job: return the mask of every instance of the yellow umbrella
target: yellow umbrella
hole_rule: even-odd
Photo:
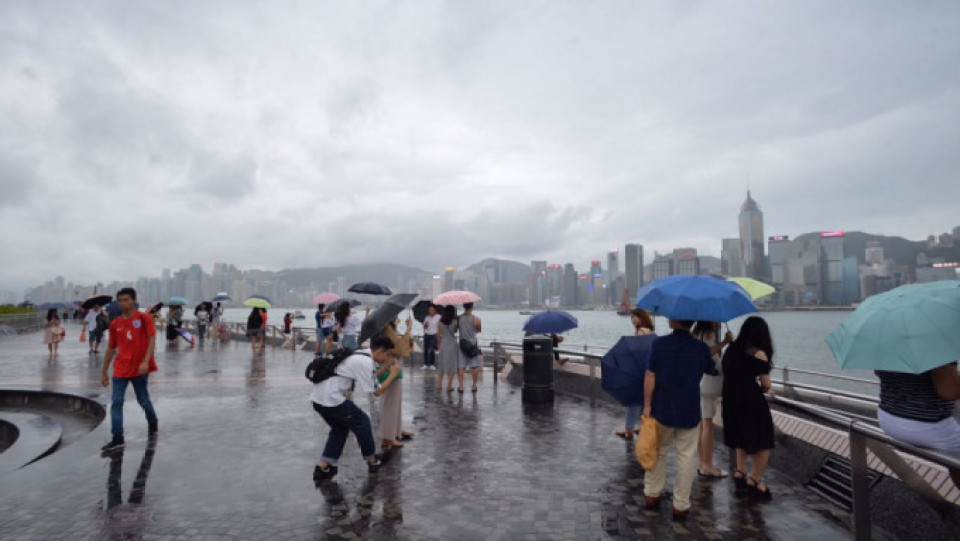
[[[741,286],[750,296],[754,300],[773,294],[776,291],[774,287],[766,283],[749,277],[729,277],[727,280],[734,282]]]

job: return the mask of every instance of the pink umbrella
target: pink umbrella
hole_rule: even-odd
[[[457,305],[475,302],[481,300],[481,296],[469,291],[453,290],[441,294],[434,298],[433,302],[438,305]]]
[[[322,304],[326,305],[336,301],[340,299],[339,295],[330,292],[327,292],[316,295],[313,300],[313,304],[317,305]]]

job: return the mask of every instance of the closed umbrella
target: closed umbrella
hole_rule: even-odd
[[[867,369],[919,374],[960,359],[960,281],[950,280],[921,284],[905,285],[884,293],[869,297],[830,334],[825,340],[842,369]]]
[[[357,342],[362,343],[366,340],[377,334],[390,323],[396,319],[399,315],[418,295],[415,293],[404,293],[393,295],[384,301],[382,305],[369,313],[362,323],[360,333]]]
[[[644,379],[649,363],[649,356],[651,344],[657,338],[656,334],[643,336],[624,336],[601,358],[601,387],[612,397],[625,406],[643,405],[644,395]]]
[[[639,290],[636,306],[671,319],[699,321],[726,322],[735,318],[758,310],[746,291],[735,283],[710,276],[675,275],[653,281]]]
[[[108,295],[94,295],[85,300],[81,305],[82,309],[89,310],[94,306],[98,306],[103,307],[112,300],[112,296]]]
[[[434,303],[441,306],[452,305],[459,305],[467,303],[472,303],[481,300],[480,296],[470,291],[452,290],[439,295],[434,299]]]
[[[748,277],[731,277],[726,280],[736,283],[747,292],[751,299],[756,300],[770,295],[776,292],[776,289],[772,286],[764,282]]]
[[[523,330],[535,334],[545,334],[562,333],[577,327],[578,323],[576,318],[567,312],[559,310],[550,310],[529,316],[523,327]]]
[[[380,295],[391,295],[392,291],[386,286],[372,282],[360,282],[362,283],[353,284],[347,291],[363,294]]]
[[[313,300],[313,304],[316,305],[322,304],[326,305],[334,302],[340,299],[339,295],[329,292],[324,292],[326,293],[321,293],[315,296]]]

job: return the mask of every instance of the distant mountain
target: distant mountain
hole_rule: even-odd
[[[398,287],[402,290],[406,290],[406,284],[412,279],[423,285],[427,284],[434,273],[420,268],[390,263],[377,263],[375,264],[349,265],[334,267],[287,269],[264,274],[271,275],[276,280],[285,282],[291,288],[319,287],[320,290],[325,290],[328,282],[336,282],[341,275],[346,278],[348,286],[355,282],[368,281],[380,283],[392,288]]]
[[[482,274],[488,265],[493,265],[495,273],[500,273],[499,280],[501,283],[512,284],[522,284],[526,283],[527,278],[532,272],[532,266],[515,261],[492,258],[488,258],[468,266],[465,270],[471,271],[477,274]]]
[[[845,232],[844,250],[847,257],[855,256],[860,264],[865,264],[865,250],[868,242],[879,241],[884,249],[884,258],[892,259],[899,265],[913,267],[916,263],[918,254],[923,253],[930,257],[941,257],[949,261],[960,261],[960,245],[952,248],[928,248],[926,241],[912,241],[901,237],[877,235],[856,231]],[[792,240],[816,240],[819,236],[818,231],[801,235]]]

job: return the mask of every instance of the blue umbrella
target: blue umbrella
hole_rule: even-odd
[[[170,305],[186,305],[191,304],[189,300],[183,297],[179,296],[172,296],[169,300],[167,304]]]
[[[671,319],[703,321],[726,322],[742,315],[759,311],[748,294],[741,286],[733,282],[703,275],[698,276],[676,275],[653,281],[639,290],[636,306]]]
[[[358,293],[377,295],[392,295],[392,291],[388,287],[372,282],[360,282],[362,283],[353,284],[347,291]]]
[[[523,326],[523,330],[535,334],[548,334],[565,332],[579,326],[576,318],[570,314],[564,311],[554,310],[549,310],[530,316]]]
[[[212,302],[218,302],[227,300],[231,300],[231,298],[228,294],[224,292],[219,292],[221,293],[218,293],[213,297]]]
[[[644,378],[648,366],[650,347],[657,335],[646,335],[644,336],[624,336],[601,358],[601,387],[611,396],[625,406],[642,405],[644,397],[643,392]]]

